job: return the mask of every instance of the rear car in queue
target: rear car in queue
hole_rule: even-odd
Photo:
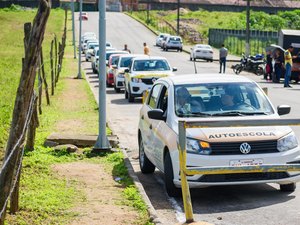
[[[240,76],[212,74],[206,75],[180,75],[162,78],[156,81],[140,111],[138,134],[140,168],[143,173],[153,173],[156,167],[164,173],[165,184],[167,192],[171,197],[181,194],[180,189],[181,184],[180,179],[178,141],[178,120],[195,121],[223,121],[246,120],[260,120],[275,119],[290,112],[290,107],[285,105],[278,106],[276,110],[261,88],[253,80]],[[186,133],[187,168],[200,167],[222,166],[229,167],[300,163],[300,148],[294,132],[289,126],[251,126],[246,127],[200,128],[187,128]],[[257,173],[220,174],[214,175],[195,175],[187,177],[190,188],[223,185],[234,185],[266,183],[277,183],[282,191],[294,191],[300,178],[300,172],[263,172]]]

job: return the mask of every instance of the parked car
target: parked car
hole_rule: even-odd
[[[144,91],[146,91],[150,89],[155,81],[161,77],[170,76],[174,75],[173,71],[177,70],[176,68],[172,68],[166,58],[157,56],[143,56],[139,57],[134,57],[128,69],[125,69],[125,99],[128,99],[129,102],[133,102],[136,97],[142,97]]]
[[[163,49],[164,51],[168,51],[170,49],[176,49],[178,51],[182,51],[183,47],[183,45],[181,37],[177,36],[167,36],[166,40],[163,43]]]
[[[119,91],[124,88],[124,83],[125,79],[124,75],[125,73],[125,69],[129,69],[128,68],[131,63],[132,59],[139,56],[143,56],[144,55],[140,55],[128,54],[129,55],[123,54],[125,55],[120,55],[117,65],[113,66],[114,87],[114,88],[117,93],[121,92]]]
[[[98,47],[94,48],[94,49],[91,55],[91,65],[93,72],[93,73],[97,73],[96,66],[97,63],[98,65],[99,55],[99,47]],[[108,48],[110,47],[106,48],[106,51],[108,51],[117,50],[113,48]]]
[[[170,34],[166,33],[161,33],[157,36],[156,41],[156,46],[157,46],[161,47],[162,45],[163,38],[167,36],[170,36]]]
[[[106,86],[108,87],[112,87],[114,84],[114,71],[119,61],[119,59],[122,54],[114,54],[110,55],[108,62],[106,73]]]
[[[86,12],[82,12],[81,15],[82,20],[88,20],[88,13]],[[79,16],[79,21],[80,19],[80,14]]]
[[[130,54],[126,51],[115,50],[107,50],[112,48],[108,48],[106,51],[106,57],[105,55],[106,63],[106,70],[107,72],[110,66],[109,63],[109,57],[113,54]],[[95,68],[97,74],[99,71],[98,67],[98,63],[96,63]]]
[[[218,74],[202,74],[201,79],[193,74],[191,75],[181,75],[165,77],[156,81],[140,111],[140,117],[138,129],[139,161],[142,173],[153,173],[156,167],[163,172],[167,193],[171,196],[177,196],[181,194],[180,190],[181,184],[180,178],[178,140],[178,120],[199,122],[204,121],[228,121],[229,126],[220,128],[191,128],[186,130],[186,137],[187,167],[230,167],[298,163],[300,159],[300,151],[299,142],[292,129],[288,126],[230,127],[230,120],[260,120],[275,119],[290,112],[290,107],[285,105],[274,107],[262,89],[253,81],[243,76],[230,75],[222,76]],[[262,172],[253,173],[241,173],[221,175],[198,175],[187,176],[190,188],[224,185],[242,185],[265,183],[278,183],[281,191],[293,192],[296,187],[295,183],[300,180],[299,172]]]
[[[97,42],[98,40],[94,37],[96,36],[88,36],[84,37],[81,41],[81,49],[83,53],[84,51],[84,50],[86,47],[87,42],[90,41]]]
[[[208,61],[213,62],[213,50],[211,46],[210,45],[202,44],[198,44],[191,48],[190,58],[191,62],[192,60],[196,61],[196,59],[202,59]]]
[[[92,39],[94,40],[90,40],[86,42],[83,46],[83,53],[86,54],[90,44],[94,45],[98,45],[99,43],[100,42],[96,39]]]
[[[90,61],[91,60],[91,56],[93,52],[94,49],[99,47],[99,44],[94,42],[90,43],[89,43],[87,47],[86,53],[85,55],[86,61]]]

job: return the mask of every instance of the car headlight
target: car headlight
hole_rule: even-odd
[[[188,153],[200,154],[205,155],[209,155],[211,153],[211,149],[209,143],[207,142],[202,141],[194,139],[188,138],[186,138],[186,149]]]
[[[282,138],[277,141],[277,149],[281,152],[289,150],[297,147],[298,146],[298,142],[296,137],[294,133],[295,132],[291,132],[291,133]]]
[[[131,78],[131,81],[135,83],[139,83],[142,82],[141,79],[137,78]]]
[[[117,76],[120,78],[124,78],[124,73],[119,73]]]

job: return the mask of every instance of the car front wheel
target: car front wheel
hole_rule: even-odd
[[[173,169],[170,153],[168,152],[167,152],[164,159],[164,178],[166,190],[169,196],[172,197],[179,197],[181,194],[181,189],[176,187],[174,184],[173,179],[174,178]]]
[[[139,160],[140,168],[143,174],[144,173],[153,173],[155,171],[155,167],[152,163],[148,158],[146,154],[145,154],[143,141],[141,135],[139,138]]]
[[[296,188],[296,184],[294,183],[291,183],[287,184],[280,184],[280,191],[285,192],[294,192]]]

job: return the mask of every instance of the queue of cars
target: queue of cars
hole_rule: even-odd
[[[181,187],[178,151],[178,120],[195,121],[201,121],[260,120],[275,119],[290,112],[291,107],[284,105],[275,108],[261,88],[253,81],[245,77],[233,75],[208,74],[200,76],[186,75],[173,75],[177,68],[172,68],[166,57],[130,54],[126,51],[121,51],[108,47],[106,51],[106,58],[107,62],[106,73],[107,86],[113,86],[117,94],[124,88],[124,96],[129,102],[133,102],[137,97],[141,97],[145,91],[150,91],[140,110],[140,114],[137,138],[139,146],[139,162],[142,173],[153,173],[156,168],[163,172],[167,193],[171,196],[179,196]],[[272,164],[287,164],[300,162],[300,152],[299,141],[290,127],[262,127],[190,128],[186,131],[187,168],[212,166],[221,167],[257,166]],[[300,174],[296,172],[258,172],[254,173],[221,174],[209,175],[194,175],[187,178],[191,188],[210,186],[270,183],[278,183],[281,191],[293,192],[296,187],[296,182],[300,181]],[[206,45],[196,45],[192,50],[190,60],[203,59],[211,62],[213,51]],[[99,49],[95,47],[91,56],[93,72],[98,72],[98,65]],[[164,46],[163,39],[170,40],[170,36],[158,37],[156,44]]]

